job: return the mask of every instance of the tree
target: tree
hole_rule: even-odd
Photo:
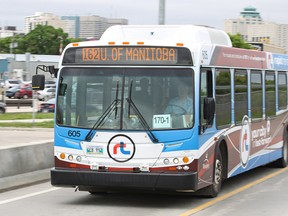
[[[8,37],[4,38],[1,38],[0,41],[0,53],[10,53],[10,44],[12,41],[12,37]]]
[[[35,29],[26,35],[23,39],[23,43],[25,48],[26,48],[26,52],[28,52],[34,54],[59,55],[57,54],[61,54],[59,50],[61,42],[64,48],[69,42],[68,38],[68,34],[63,32],[63,30],[59,28],[57,29],[51,26],[48,26],[38,25]]]
[[[76,39],[68,38],[68,34],[61,29],[60,28],[56,29],[51,26],[46,26],[38,25],[37,27],[25,36],[15,35],[12,37],[0,38],[0,53],[10,53],[10,43],[17,43],[17,47],[13,48],[13,53],[18,54],[23,54],[29,52],[33,54],[59,55],[61,51],[60,49],[61,45],[63,50],[69,43],[74,42],[78,42],[82,40]]]
[[[228,34],[232,42],[232,46],[238,48],[251,49],[251,45],[247,43],[242,39],[242,35],[239,33],[235,35]]]

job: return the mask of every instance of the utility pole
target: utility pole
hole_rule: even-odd
[[[165,23],[165,0],[159,0],[159,25],[164,25]]]

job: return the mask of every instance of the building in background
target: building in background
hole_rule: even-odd
[[[62,28],[64,27],[64,23],[61,20],[59,16],[55,15],[52,13],[36,12],[35,15],[27,16],[25,17],[24,24],[24,30],[25,34],[27,34],[31,31],[35,29],[37,25],[50,25],[54,27],[55,28]]]
[[[0,27],[0,38],[11,37],[12,37],[17,34],[24,35],[24,32],[22,31],[17,30],[16,26],[3,26],[5,27]]]
[[[288,24],[278,24],[274,22],[268,21],[264,21],[256,8],[250,6],[244,8],[244,11],[240,12],[239,18],[235,19],[226,19],[224,24],[226,32],[234,35],[240,33],[245,41],[252,44],[262,44],[263,51],[272,51],[269,47],[273,48],[274,53],[276,51],[280,53],[288,53]]]
[[[128,23],[129,22],[125,19],[116,19],[107,18],[93,15],[91,16],[81,16],[80,19],[80,38],[92,38],[99,39],[106,29],[113,25],[127,25]]]
[[[27,53],[25,54],[2,54],[1,52],[0,57],[0,79],[5,79],[3,80],[12,79],[19,79],[25,81],[30,81],[32,76],[36,73],[36,67],[39,65],[49,65],[53,66],[58,67],[59,62],[60,58],[60,55],[39,55]],[[47,80],[52,79],[50,74],[48,73],[43,73],[45,74]]]
[[[113,25],[128,25],[128,19],[116,18],[107,18],[94,15],[88,16],[61,16],[61,17],[51,13],[37,12],[36,11],[35,15],[25,17],[25,22],[24,26],[25,30],[25,34],[26,34],[33,30],[38,25],[50,25],[56,28],[62,28],[64,32],[68,34],[68,37],[73,38],[80,38],[84,39],[89,38],[94,38],[99,39],[105,30],[109,27]]]
[[[69,37],[72,38],[80,38],[80,17],[78,16],[62,16],[61,19],[64,24],[63,27],[63,31],[68,34]]]

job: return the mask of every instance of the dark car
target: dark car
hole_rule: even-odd
[[[22,99],[32,98],[32,87],[28,86],[29,87],[23,87],[18,89],[18,92],[17,90],[14,97],[19,99],[24,98]]]
[[[49,100],[40,104],[38,112],[54,112],[55,108],[55,100],[56,102],[55,98],[53,98]]]
[[[4,114],[6,111],[6,104],[1,102],[0,103],[0,114]]]
[[[10,98],[14,98],[17,91],[18,91],[19,87],[13,87],[6,90],[6,97]]]

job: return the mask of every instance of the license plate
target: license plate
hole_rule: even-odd
[[[101,146],[87,146],[86,150],[86,154],[93,155],[103,155],[103,147]]]

